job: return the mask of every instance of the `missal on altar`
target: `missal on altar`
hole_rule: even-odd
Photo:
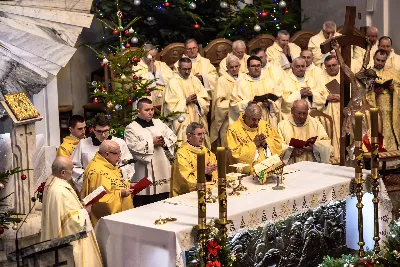
[[[328,89],[331,94],[339,94],[340,96],[340,86],[339,82],[335,79],[333,79],[333,80],[326,84],[325,85],[327,89]]]
[[[267,177],[271,176],[274,172],[280,168],[283,168],[284,164],[279,156],[279,155],[276,154],[272,156],[255,165],[254,166],[254,170],[258,177],[258,181],[259,180],[261,184],[265,183]]]
[[[275,101],[279,98],[279,97],[274,94],[270,93],[265,94],[260,96],[255,96],[253,100],[253,101],[258,102],[262,102],[270,100],[274,102]]]
[[[313,145],[316,141],[318,137],[319,136],[314,136],[316,137],[311,137],[308,139],[304,141],[305,140],[300,140],[295,138],[291,138],[289,145],[290,146],[296,148],[302,148],[311,145]]]
[[[85,197],[82,201],[84,206],[92,205],[93,204],[99,201],[99,199],[103,197],[106,193],[106,191],[104,187],[102,186],[100,186],[97,188],[92,192]]]
[[[151,185],[152,185],[152,182],[146,177],[144,177],[135,184],[133,185],[131,185],[130,189],[131,189],[134,191],[130,194],[134,195],[138,194],[141,191]]]

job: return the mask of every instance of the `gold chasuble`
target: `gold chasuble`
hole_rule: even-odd
[[[56,154],[57,158],[59,156],[64,156],[70,158],[73,152],[80,141],[79,139],[72,136],[65,136],[67,137],[63,138],[63,143],[61,144],[57,150]]]
[[[327,102],[327,103],[322,110],[323,112],[331,117],[333,121],[333,127],[332,140],[333,151],[331,151],[331,155],[335,158],[340,158],[340,134],[341,136],[340,129],[340,102]],[[325,85],[333,80],[335,79],[340,85],[340,70],[339,73],[335,76],[330,76],[324,69],[323,75],[321,81],[321,85]],[[329,129],[328,125],[324,122],[320,121],[326,129]],[[325,87],[325,88],[329,93],[330,94],[329,90]]]
[[[268,156],[276,154],[280,155],[282,151],[282,138],[277,132],[267,121],[261,120],[260,121],[257,128],[251,128],[246,125],[243,120],[243,112],[237,121],[230,125],[226,134],[224,141],[224,146],[229,148],[230,154],[228,158],[229,165],[237,163],[245,163],[250,165],[244,168],[242,172],[253,174],[254,171],[252,166],[266,159]],[[260,147],[257,148],[253,140],[254,140],[255,136],[263,133],[266,137],[267,149]]]
[[[226,59],[227,61],[228,56],[232,55],[232,53],[228,53],[226,57],[223,59],[221,61],[219,65],[219,75],[222,76],[226,73],[227,73],[227,64]],[[250,56],[246,54],[245,53],[242,59],[239,59],[240,63],[240,72],[244,74],[248,72],[247,64],[247,60]]]
[[[151,92],[151,97],[149,97],[152,101],[155,106],[160,106],[163,104],[163,100],[164,90],[166,85],[173,76],[173,72],[170,67],[163,62],[155,60],[154,64],[155,68],[155,73],[148,72],[148,66],[142,59],[137,65],[132,67],[132,69],[138,77],[141,77],[146,80],[152,80],[156,79],[156,81],[151,85],[157,88],[157,89]]]
[[[86,230],[88,237],[72,242],[74,261],[76,267],[94,267],[103,266],[100,252],[97,243],[96,237],[92,229],[88,213],[84,208],[75,192],[67,181],[57,177],[52,176],[47,179],[44,191],[42,206],[41,241],[46,241],[51,239],[62,238]]]
[[[322,29],[318,34],[313,36],[309,39],[308,48],[313,54],[313,60],[314,64],[318,67],[321,67],[323,64],[323,55],[321,51],[320,45],[327,40],[324,36],[323,33]],[[342,35],[340,33],[336,32],[335,31],[334,37]]]
[[[288,164],[304,161],[315,161],[323,163],[328,163],[330,158],[331,142],[322,124],[316,119],[308,116],[306,121],[303,126],[297,126],[292,117],[291,114],[288,118],[280,122],[278,126],[278,132],[283,138],[283,149],[286,150],[290,142],[291,138],[294,138],[305,141],[310,138],[317,136],[317,140],[314,145],[313,152],[307,152],[299,157],[290,157]]]
[[[127,210],[132,209],[133,205],[132,197],[121,197],[121,189],[130,189],[130,182],[123,179],[119,167],[111,164],[96,151],[95,157],[89,163],[85,170],[83,184],[81,193],[83,198],[92,192],[100,186],[103,186],[107,192],[97,203],[93,204],[90,216],[93,226],[95,226],[98,220],[102,217]]]
[[[255,96],[261,96],[270,93],[275,95],[279,98],[276,101],[268,100],[270,102],[270,106],[266,108],[262,102],[258,103],[262,110],[262,119],[267,121],[273,126],[271,127],[276,127],[278,122],[280,121],[280,113],[281,99],[282,93],[279,86],[274,83],[274,81],[262,75],[257,78],[253,78],[246,73],[235,85],[232,92],[230,103],[229,120],[230,124],[231,124],[238,119],[240,115],[245,109],[250,101],[254,101],[253,100]]]
[[[210,165],[217,164],[216,156],[210,150],[203,146],[198,148],[193,146],[188,143],[184,143],[177,151],[176,153],[174,162],[172,166],[172,183],[171,193],[172,197],[188,193],[196,190],[197,182],[197,153],[201,151],[205,152],[205,163]],[[212,172],[212,179],[217,182],[218,176],[217,171]]]
[[[163,107],[164,115],[167,115],[175,111],[184,113],[182,114],[172,121],[172,128],[178,139],[184,142],[187,140],[186,133],[186,128],[190,123],[195,122],[201,123],[203,125],[206,132],[204,144],[207,148],[211,147],[208,129],[207,115],[209,111],[210,99],[207,92],[197,77],[191,75],[188,79],[183,79],[179,74],[175,73],[166,88]],[[198,104],[192,103],[186,106],[186,98],[191,95],[196,93]],[[179,117],[184,118],[183,123],[178,121],[178,117]],[[181,142],[177,143],[181,145]]]
[[[327,95],[327,91],[316,81],[313,78],[306,75],[305,77],[301,78],[296,77],[293,73],[290,73],[283,81],[281,84],[282,94],[283,92],[281,110],[282,118],[285,119],[290,115],[291,109],[295,100],[301,99],[300,91],[302,87],[310,87],[313,94],[313,97],[303,97],[308,103],[310,108],[315,108],[320,111],[324,107]]]
[[[210,135],[211,143],[215,142],[219,138],[221,143],[222,143],[227,130],[229,126],[229,107],[231,95],[233,90],[234,86],[238,80],[242,78],[243,75],[240,72],[237,79],[236,79],[227,73],[222,76],[218,78],[217,88],[215,96],[215,105],[213,105],[214,113],[214,120],[211,125]]]
[[[400,128],[399,103],[400,97],[399,93],[400,87],[398,76],[392,68],[385,67],[382,69],[378,69],[374,68],[379,78],[376,79],[376,82],[381,84],[389,80],[393,79],[394,89],[392,92],[390,89],[385,89],[382,94],[376,94],[373,90],[368,92],[366,95],[365,100],[368,104],[374,107],[378,107],[382,111],[383,129],[383,146],[389,151],[398,149],[397,145],[399,144],[400,138]]]

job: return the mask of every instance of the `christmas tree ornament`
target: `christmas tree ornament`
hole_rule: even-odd
[[[122,26],[118,26],[118,30],[121,31],[123,31],[123,27]]]
[[[124,45],[121,45],[121,51],[124,51],[126,49]]]
[[[21,177],[22,180],[26,180],[27,176],[24,174],[22,174]]]
[[[185,118],[182,116],[181,115],[178,119],[179,124],[180,123],[184,122]]]
[[[133,79],[138,79],[138,76],[137,75],[133,75]]]
[[[92,86],[97,86],[97,81],[92,81],[91,85],[92,83]]]
[[[115,106],[116,111],[117,110],[121,110],[122,108],[122,106],[118,104]]]
[[[129,104],[130,104],[134,101],[130,98],[129,97],[127,101],[128,103]]]
[[[116,29],[114,29],[113,32],[114,35],[118,35],[119,33],[120,32]]]
[[[128,30],[131,35],[132,33],[133,35],[134,31],[132,27],[130,28],[128,29],[130,30]]]
[[[279,5],[280,8],[285,8],[287,4],[286,3],[284,0],[281,0],[278,5]]]
[[[288,14],[289,12],[289,10],[287,9],[285,9],[285,14]]]
[[[94,93],[100,92],[98,91],[100,90],[96,88],[95,90],[94,88]]]
[[[228,7],[228,3],[224,1],[223,0],[220,4],[220,7],[225,9],[226,8]]]
[[[148,89],[145,90],[146,94],[150,94],[152,92]]]
[[[122,131],[120,131],[119,134],[120,136],[124,136],[124,132]]]
[[[137,89],[137,85],[134,84],[132,87],[135,91]]]
[[[126,79],[126,77],[123,73],[121,76],[121,79]],[[122,86],[121,87],[122,89]]]
[[[163,5],[165,7],[169,7],[170,6],[170,2],[164,2]]]
[[[126,46],[126,48],[130,48],[132,46],[128,43],[124,46]]]
[[[149,22],[153,22],[154,21],[154,17],[149,16],[149,18],[148,16],[146,20]]]
[[[113,106],[113,104],[110,100],[107,104],[108,109],[109,108],[112,108]]]
[[[2,191],[5,187],[6,186],[2,183],[0,183],[0,191]]]
[[[103,58],[103,59],[102,63],[106,64],[109,63],[108,59],[107,58]]]
[[[141,3],[141,1],[139,0],[134,0],[133,4],[136,6],[139,6]]]
[[[201,26],[197,23],[196,22],[193,26],[194,29],[199,29],[200,27]]]
[[[4,233],[4,228],[0,227],[0,235]]]
[[[94,98],[93,101],[94,104],[97,104],[98,103],[98,99],[96,98]]]
[[[264,18],[268,16],[268,12],[264,11],[261,13],[261,17]]]
[[[138,62],[136,63],[140,62],[140,58],[136,57],[132,58],[133,63],[134,62]]]
[[[106,90],[103,86],[101,89],[102,92],[105,92]]]
[[[129,36],[130,34],[129,30],[125,30],[124,33],[126,36]]]
[[[107,91],[103,91],[103,94],[107,94]]]
[[[31,201],[34,202],[36,202],[37,199],[35,197],[31,197]]]
[[[193,10],[196,9],[197,5],[193,2],[189,4],[189,8]]]
[[[259,32],[261,29],[260,25],[256,24],[254,27],[254,31],[257,32]]]
[[[18,227],[15,223],[12,227],[12,230],[16,231],[18,228]]]
[[[132,37],[131,42],[134,44],[138,43],[138,38],[136,37]]]

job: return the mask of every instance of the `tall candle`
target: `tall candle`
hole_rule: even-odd
[[[197,182],[200,183],[205,183],[206,180],[205,175],[205,153],[202,151],[197,153]]]
[[[197,153],[197,182],[198,204],[198,224],[201,229],[205,227],[206,225],[206,187],[205,166],[205,154],[202,150],[201,152]]]
[[[222,177],[226,178],[226,152],[224,147],[218,147],[217,150],[217,161],[218,173],[218,177]]]
[[[218,163],[217,161],[218,171],[218,190],[219,212],[219,218],[220,222],[224,222],[225,224],[227,217],[227,205],[226,184],[226,152],[224,147],[218,147],[217,150],[217,157]]]
[[[355,115],[355,124],[354,135],[355,141],[361,141],[362,139],[362,128],[363,114],[360,112],[356,112]]]
[[[370,109],[371,123],[371,137],[378,137],[378,108],[372,108]]]

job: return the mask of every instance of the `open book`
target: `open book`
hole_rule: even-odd
[[[311,145],[315,143],[318,137],[319,136],[314,136],[316,137],[312,137],[305,141],[294,138],[291,138],[289,145],[290,146],[296,148],[303,148],[303,147]]]
[[[103,197],[106,193],[106,191],[104,187],[102,186],[100,186],[97,188],[88,195],[82,200],[84,206],[87,206],[95,203],[99,201],[99,199]]]
[[[393,81],[393,79],[389,79],[391,80],[388,80],[382,83],[375,82],[374,87],[374,88],[378,88],[389,89],[389,88]]]
[[[133,196],[137,194],[144,189],[151,185],[153,183],[146,177],[144,177],[135,184],[133,185],[131,185],[130,189],[134,189],[133,190],[132,194]]]
[[[265,94],[260,96],[255,96],[253,100],[253,101],[258,102],[262,102],[270,100],[274,102],[275,101],[279,98],[279,97],[274,94],[270,93]]]
[[[257,175],[259,180],[261,184],[265,183],[267,177],[271,176],[274,172],[276,170],[282,167],[283,169],[284,164],[279,156],[279,155],[276,154],[272,156],[255,165],[254,166],[254,170]]]

